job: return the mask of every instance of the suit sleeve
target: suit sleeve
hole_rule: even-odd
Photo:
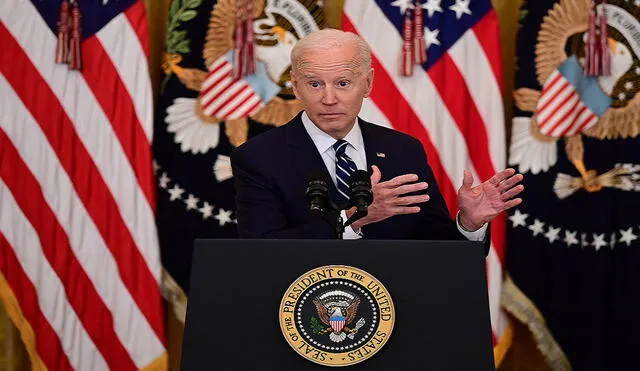
[[[238,231],[241,238],[279,238],[286,239],[333,238],[333,230],[329,223],[321,219],[317,219],[305,224],[294,226],[287,220],[283,211],[283,201],[277,189],[275,180],[272,179],[256,165],[256,161],[251,161],[246,152],[239,148],[232,153],[231,158],[232,168],[235,180]]]

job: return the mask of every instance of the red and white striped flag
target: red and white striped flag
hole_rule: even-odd
[[[203,82],[199,99],[204,113],[209,116],[221,119],[237,119],[247,117],[254,114],[264,107],[265,103],[275,96],[280,89],[277,84],[273,83],[267,76],[266,70],[262,62],[257,63],[258,67],[256,73],[246,77],[233,77],[233,67],[231,61],[233,50],[217,59],[210,67],[206,78]]]
[[[389,126],[418,138],[423,144],[443,195],[453,216],[457,209],[457,190],[462,183],[464,168],[470,169],[476,179],[486,180],[505,167],[505,142],[503,106],[501,93],[502,79],[500,42],[497,16],[489,0],[464,0],[430,1],[412,0],[378,1],[346,0],[344,10],[343,29],[361,35],[372,48],[372,61],[375,72],[375,82],[370,98],[365,101],[361,113],[363,119]],[[500,360],[510,341],[510,332],[507,320],[500,306],[505,244],[505,215],[500,215],[491,225],[492,244],[487,260],[491,320],[493,330],[496,360]],[[402,53],[405,12],[414,10],[416,5],[422,7],[425,43],[427,50],[427,63],[414,65],[412,76],[403,76]]]
[[[60,0],[3,0],[0,4],[0,167],[0,296],[20,331],[35,369],[68,370],[100,370],[167,369],[162,303],[159,287],[161,268],[154,217],[155,193],[151,151],[152,115],[152,94],[148,71],[148,30],[144,6],[141,0],[78,1],[82,24],[81,55],[81,70],[71,70],[68,64],[55,64]]]
[[[556,137],[570,136],[584,131],[595,125],[611,104],[611,98],[602,91],[595,77],[586,75],[575,56],[571,56],[550,74],[543,86],[541,94],[537,104],[536,113],[539,130],[544,135]]]

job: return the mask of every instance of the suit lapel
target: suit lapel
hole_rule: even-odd
[[[314,171],[319,170],[325,175],[329,185],[329,195],[332,200],[337,200],[339,196],[337,189],[333,183],[332,179],[321,156],[311,138],[304,127],[301,118],[301,114],[298,114],[291,122],[286,125],[286,141],[289,148],[291,163],[295,167],[296,173],[304,176],[303,182],[307,182],[309,177]]]
[[[371,175],[372,173],[371,166],[376,165],[381,171],[384,175],[384,172],[381,166],[383,165],[386,154],[380,151],[382,147],[379,142],[380,138],[376,138],[376,137],[372,132],[373,128],[372,127],[373,124],[367,122],[359,118],[358,119],[360,124],[366,156],[367,166],[367,172]]]

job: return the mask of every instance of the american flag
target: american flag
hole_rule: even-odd
[[[152,115],[152,94],[148,71],[148,31],[143,1],[125,0],[79,1],[82,20],[82,71],[71,70],[67,64],[54,64],[61,0],[3,0],[0,6],[0,158],[0,295],[10,316],[20,330],[35,369],[67,370],[129,370],[145,368],[167,369],[162,306],[159,285],[161,270],[154,216],[155,193],[151,151]]]
[[[361,35],[372,47],[372,63],[375,70],[375,81],[371,96],[363,105],[361,116],[366,120],[387,125],[418,138],[423,144],[443,195],[453,216],[457,209],[457,189],[461,186],[465,167],[470,169],[476,179],[486,180],[505,167],[505,142],[503,106],[501,93],[502,81],[501,51],[497,16],[489,0],[439,0],[417,1],[411,0],[377,1],[347,0],[344,8],[343,29]],[[510,338],[508,322],[500,307],[500,302],[505,246],[505,215],[501,215],[491,225],[492,244],[487,260],[490,307],[496,359],[500,359]],[[402,52],[405,12],[414,10],[417,4],[422,7],[425,44],[427,49],[427,63],[414,66],[412,76],[403,76]]]

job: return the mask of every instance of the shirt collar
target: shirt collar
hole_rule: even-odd
[[[321,154],[326,152],[336,141],[336,139],[319,129],[311,120],[304,111],[301,118],[306,131],[307,131],[318,150]],[[343,139],[356,149],[357,153],[363,153],[364,147],[361,129],[358,121],[356,118],[356,123],[348,134]]]

